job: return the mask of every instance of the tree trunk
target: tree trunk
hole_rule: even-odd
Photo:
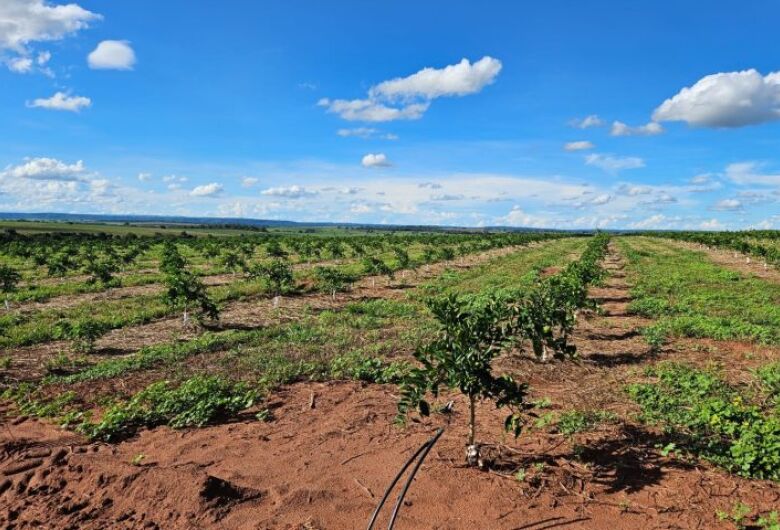
[[[184,306],[183,321],[183,326],[187,327],[189,320],[188,309],[186,305]]]
[[[6,297],[4,302],[6,311],[10,310],[10,305],[7,297]]]
[[[469,396],[469,445],[473,446],[475,443],[475,396]]]

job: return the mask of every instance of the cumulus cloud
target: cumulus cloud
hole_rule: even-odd
[[[598,115],[593,114],[581,119],[574,119],[569,122],[569,125],[576,128],[584,129],[603,126],[605,123]]]
[[[449,65],[439,69],[427,67],[409,76],[396,78],[374,85],[369,89],[367,98],[350,100],[322,98],[318,101],[318,105],[348,121],[381,122],[399,120],[413,120],[421,118],[430,105],[431,100],[441,97],[463,96],[478,93],[486,86],[493,83],[502,67],[501,61],[486,56],[472,64],[467,58],[454,65]]]
[[[720,230],[724,227],[719,220],[715,218],[711,218],[713,219],[703,221],[699,224],[699,228],[703,230]]]
[[[618,189],[618,192],[625,195],[632,196],[646,195],[651,193],[652,189],[650,186],[642,185],[622,184]]]
[[[92,102],[90,98],[82,96],[72,96],[63,92],[57,92],[49,98],[37,98],[31,102],[27,102],[27,106],[33,108],[41,108],[49,110],[54,110],[74,112],[78,112],[84,108],[90,107]]]
[[[213,197],[219,195],[223,191],[223,187],[221,184],[212,182],[208,184],[196,186],[190,193],[191,196],[196,197]]]
[[[51,57],[51,53],[47,51],[43,51],[38,53],[36,57],[25,55],[13,57],[6,59],[5,63],[9,70],[15,73],[25,74],[37,71],[49,76],[53,78],[53,73],[49,68],[45,66]]]
[[[343,128],[338,130],[337,134],[342,137],[356,137],[364,139],[373,139],[371,138],[390,140],[397,140],[398,136],[392,133],[384,133],[378,129],[366,127],[359,127],[355,128]]]
[[[569,152],[587,150],[595,148],[595,146],[592,142],[588,141],[572,141],[574,142],[569,142],[564,145],[564,149]]]
[[[495,219],[496,224],[517,227],[542,227],[549,226],[549,221],[543,218],[526,212],[519,206],[515,205],[506,215]]]
[[[249,188],[254,186],[259,182],[259,178],[251,177],[247,176],[242,178],[242,187]]]
[[[773,186],[780,186],[780,174],[776,174],[766,173],[761,170],[763,164],[752,161],[748,161],[729,164],[725,171],[726,177],[735,183],[743,185],[748,184],[753,184]]]
[[[291,199],[297,199],[316,196],[318,192],[312,190],[308,190],[302,186],[297,185],[293,185],[288,187],[274,187],[266,189],[261,192],[262,195],[286,198]]]
[[[184,176],[171,175],[167,175],[162,177],[162,181],[166,183],[184,183],[188,181],[188,177]]]
[[[743,205],[741,201],[737,199],[731,198],[733,199],[724,199],[716,203],[713,208],[720,211],[733,211],[742,209]]]
[[[416,98],[433,99],[441,97],[463,96],[480,92],[486,86],[494,82],[502,68],[502,62],[487,55],[473,64],[468,60],[464,58],[457,64],[438,69],[430,67],[424,68],[416,73],[406,77],[389,80],[376,85],[369,90],[369,97],[374,98],[386,98],[390,100]]]
[[[742,71],[719,73],[703,77],[692,86],[683,88],[679,93],[663,102],[653,113],[653,121],[686,121],[690,126],[719,128],[738,127],[767,122],[780,119],[780,72],[774,72],[764,76],[754,69]]]
[[[607,155],[594,153],[586,156],[585,160],[586,164],[600,168],[610,173],[616,173],[623,170],[642,168],[646,165],[641,158],[635,157],[618,157]]]
[[[150,181],[152,177],[151,173],[146,172],[142,172],[137,175],[137,179],[142,182],[146,182]]]
[[[8,166],[0,175],[5,178],[7,177],[49,181],[82,181],[86,171],[83,161],[80,160],[72,164],[68,164],[57,159],[41,157],[42,158],[26,158],[24,163],[16,166]]]
[[[87,28],[90,22],[100,19],[100,15],[91,12],[74,3],[62,5],[51,5],[43,0],[3,0],[0,4],[0,50],[7,49],[22,54],[27,52],[26,46],[33,42],[59,40],[82,29]]]
[[[367,168],[378,167],[387,167],[392,165],[390,161],[384,153],[379,153],[375,154],[369,153],[364,156],[361,161],[362,166]]]
[[[350,212],[357,214],[364,214],[369,213],[373,211],[369,205],[362,203],[355,203],[350,206]]]
[[[32,71],[33,65],[33,60],[28,57],[16,57],[10,59],[6,61],[7,66],[12,72],[19,73],[28,73]]]
[[[429,102],[415,103],[400,107],[390,107],[380,102],[369,99],[344,100],[340,99],[334,100],[323,98],[318,101],[318,105],[326,108],[328,112],[337,114],[343,119],[350,121],[382,122],[398,120],[415,120],[421,118],[429,106]]]
[[[89,182],[90,190],[93,195],[105,197],[111,195],[113,186],[109,180],[104,178],[100,178],[98,179],[94,179]]]
[[[418,188],[439,189],[443,186],[440,184],[433,182],[422,182],[418,184]]]
[[[91,69],[98,69],[132,70],[136,62],[135,54],[128,41],[108,40],[104,40],[98,44],[96,48],[88,55],[88,64]]]
[[[644,125],[636,126],[631,126],[619,121],[614,121],[611,127],[610,134],[612,136],[649,136],[662,134],[664,131],[663,127],[658,122],[650,122]]]
[[[670,219],[666,216],[662,214],[657,214],[632,223],[628,226],[635,229],[657,229],[668,228],[675,223],[676,219]]]

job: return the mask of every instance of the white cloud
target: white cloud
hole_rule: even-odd
[[[350,213],[361,214],[369,213],[373,211],[371,207],[366,204],[360,203],[356,203],[350,206]]]
[[[390,140],[397,140],[398,136],[392,133],[384,133],[378,129],[366,127],[359,127],[355,128],[343,128],[338,130],[337,134],[342,137],[356,137],[364,139],[370,139],[372,138]]]
[[[755,184],[773,186],[780,186],[780,174],[767,174],[761,171],[762,164],[752,161],[733,163],[727,166],[725,171],[726,177],[737,184]]]
[[[662,214],[656,214],[650,217],[631,223],[629,226],[636,229],[660,229],[669,228],[675,223],[676,219],[670,219]]]
[[[273,187],[262,191],[261,195],[280,197],[292,199],[298,199],[306,197],[312,197],[318,195],[317,191],[308,190],[302,186],[297,185],[293,185],[288,187]]]
[[[410,104],[399,108],[391,107],[371,99],[363,99],[347,100],[322,98],[317,102],[318,106],[326,107],[328,112],[337,114],[343,119],[351,121],[381,122],[399,120],[415,120],[421,118],[429,106],[428,102]]]
[[[641,158],[635,157],[616,157],[608,155],[598,154],[594,153],[586,156],[585,161],[587,165],[598,167],[610,173],[616,173],[622,170],[635,169],[644,167],[645,163]]]
[[[392,165],[390,161],[384,153],[379,153],[375,154],[369,153],[364,156],[361,161],[362,165],[367,168],[376,167],[387,167]]]
[[[574,119],[569,122],[569,125],[576,128],[584,129],[603,126],[605,123],[597,114],[593,114],[581,119]]]
[[[521,207],[515,205],[505,216],[496,218],[494,223],[497,225],[503,225],[517,227],[549,227],[551,223],[548,219],[525,212]]]
[[[423,182],[418,184],[418,188],[439,189],[443,186],[442,185],[438,183],[432,182]]]
[[[88,55],[88,63],[90,68],[97,69],[132,70],[136,62],[135,54],[128,41],[104,40]]]
[[[242,187],[249,188],[250,188],[256,185],[259,181],[259,179],[254,177],[248,177],[248,176],[242,178]]]
[[[472,64],[466,58],[456,65],[449,65],[439,69],[428,67],[406,77],[393,79],[379,83],[369,89],[367,98],[350,100],[322,98],[317,104],[349,121],[381,122],[399,120],[415,120],[421,118],[429,107],[432,100],[441,97],[463,96],[480,92],[486,86],[494,82],[502,67],[501,62],[488,55]]]
[[[705,173],[696,175],[690,179],[690,183],[694,185],[701,185],[709,183],[713,176],[709,173]]]
[[[564,145],[564,149],[571,152],[576,151],[587,150],[595,148],[595,146],[592,142],[588,141],[572,141],[574,142],[569,142]]]
[[[142,172],[137,175],[137,179],[142,182],[146,182],[150,181],[152,177],[151,173],[146,172]]]
[[[737,199],[724,199],[717,202],[714,206],[714,210],[725,211],[731,211],[738,210],[742,209],[743,205],[741,201]]]
[[[430,198],[431,201],[459,201],[467,199],[463,194],[438,194],[436,195],[432,195]]]
[[[75,112],[79,112],[83,108],[91,107],[91,99],[83,96],[71,96],[63,92],[57,92],[49,98],[39,98],[27,103],[27,106],[33,108],[42,108],[50,110],[55,110]]]
[[[652,193],[652,187],[644,185],[639,185],[623,184],[618,188],[618,192],[625,195],[632,196],[646,195]]]
[[[38,180],[67,181],[81,181],[86,171],[83,161],[80,160],[72,164],[68,164],[57,159],[41,157],[43,158],[29,158],[25,159],[25,163],[15,166],[8,166],[0,175],[5,178],[8,177]]]
[[[45,66],[51,58],[51,53],[47,51],[41,51],[34,57],[26,53],[18,56],[8,58],[4,61],[9,70],[15,73],[24,74],[30,73],[36,71],[53,78],[53,73],[49,68]],[[0,31],[2,31],[1,23],[0,21]]]
[[[402,78],[397,78],[380,83],[369,90],[369,95],[372,99],[385,98],[391,100],[417,98],[432,99],[442,97],[463,96],[480,92],[486,86],[494,82],[502,68],[502,61],[486,56],[472,64],[465,57],[457,64],[438,69],[429,67],[423,69],[412,75]]]
[[[589,201],[590,204],[595,205],[602,205],[606,204],[611,201],[612,197],[611,195],[607,194],[602,194],[595,197]]]
[[[90,22],[100,19],[100,15],[91,12],[74,3],[59,5],[51,5],[43,0],[1,0],[0,5],[0,50],[7,49],[20,53],[25,53],[27,44],[34,42],[59,40],[82,29],[87,28]]]
[[[95,195],[104,197],[110,195],[113,187],[112,183],[107,179],[102,178],[89,181],[91,192]]]
[[[653,121],[644,125],[636,126],[631,126],[619,121],[614,121],[611,128],[610,133],[611,136],[649,136],[662,134],[664,131],[663,127],[658,123]]]
[[[28,57],[16,57],[8,60],[6,63],[8,67],[12,72],[19,73],[28,73],[32,71],[33,65],[33,60]]]
[[[167,175],[162,177],[162,181],[166,183],[184,183],[188,181],[188,177],[184,176],[171,175]]]
[[[754,69],[741,71],[721,73],[705,76],[690,87],[683,88],[679,93],[663,102],[653,113],[653,121],[684,121],[693,126],[704,127],[738,127],[772,121],[780,119],[780,72],[774,72],[764,76]]]
[[[190,193],[191,196],[198,197],[213,197],[219,195],[223,190],[223,185],[213,182],[208,184],[196,186]]]
[[[699,228],[703,230],[718,230],[724,227],[718,219],[712,218],[713,219],[703,221],[699,224]]]
[[[654,198],[653,202],[661,204],[669,204],[676,203],[677,199],[669,193],[661,192]]]

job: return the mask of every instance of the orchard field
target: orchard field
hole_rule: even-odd
[[[780,529],[780,232],[608,234],[598,233],[393,231],[200,229],[19,223],[0,233],[0,285],[6,308],[0,311],[0,523],[3,528],[242,528],[363,529],[387,487],[409,457],[440,428],[445,429],[417,473],[394,524],[397,529],[617,529]],[[396,497],[394,492],[375,526],[385,528]]]

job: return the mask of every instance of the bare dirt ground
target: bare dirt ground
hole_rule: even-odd
[[[738,500],[764,512],[780,506],[780,484],[738,478],[707,465],[659,455],[659,434],[630,421],[619,421],[569,439],[547,429],[530,429],[516,440],[501,433],[502,414],[485,402],[478,407],[479,439],[501,442],[484,448],[492,465],[489,472],[463,466],[467,405],[456,396],[454,412],[399,427],[393,424],[397,399],[394,387],[338,382],[297,384],[276,393],[267,404],[277,419],[267,424],[248,416],[231,423],[182,432],[158,427],[117,445],[93,444],[37,420],[18,419],[0,426],[0,526],[11,528],[140,528],[363,529],[382,492],[402,463],[439,425],[447,428],[416,478],[395,528],[402,529],[678,529],[733,529],[715,516],[718,510],[729,511]],[[626,313],[628,290],[622,271],[622,259],[612,250],[606,262],[612,277],[591,293],[602,302],[603,313],[583,315],[575,338],[582,359],[577,362],[540,364],[526,359],[507,359],[504,364],[532,382],[535,397],[551,397],[554,412],[574,407],[618,411],[624,419],[632,409],[620,388],[636,377],[644,364],[655,360],[636,332],[644,321]],[[681,356],[703,364],[713,353],[723,358],[744,353],[745,345],[691,341],[659,353],[660,359]],[[525,469],[524,481],[512,476]]]

